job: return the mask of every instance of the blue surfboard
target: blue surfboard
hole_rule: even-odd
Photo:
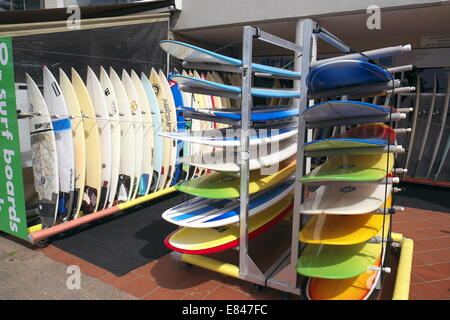
[[[314,67],[308,75],[307,80],[307,85],[310,92],[315,92],[343,87],[365,84],[376,83],[384,83],[394,79],[391,73],[380,67],[368,62],[359,60],[341,60],[327,63]]]
[[[186,129],[185,122],[185,118],[184,118],[181,110],[178,110],[178,108],[184,106],[182,95],[180,91],[177,83],[171,80],[173,73],[169,73],[168,81],[171,88],[171,91],[174,99],[177,117],[177,132],[184,132]],[[171,181],[171,186],[175,184],[179,181],[182,170],[182,165],[177,160],[175,167],[175,169],[172,182]],[[177,141],[177,159],[183,157],[183,145],[182,141]]]
[[[218,227],[229,224],[239,222],[240,208],[240,202],[235,199],[210,199],[197,197],[180,204],[170,209],[163,213],[162,217],[169,222],[182,226],[196,228],[203,228]],[[249,216],[255,215],[284,198],[292,191],[295,185],[293,177],[286,181],[268,190],[256,194],[250,197],[249,202]]]
[[[162,168],[163,154],[163,138],[158,134],[163,132],[162,128],[162,124],[160,112],[158,102],[156,97],[152,86],[147,77],[143,74],[141,74],[141,81],[145,90],[147,97],[149,101],[152,115],[153,127],[154,138],[155,142],[154,153],[154,164],[153,173],[152,184],[150,188],[150,192],[154,192],[156,187],[159,185],[160,177]]]
[[[214,91],[220,96],[220,92],[225,92],[239,94],[242,92],[241,88],[236,86],[228,85],[206,80],[183,75],[174,75],[171,79],[179,84],[187,86],[193,88],[204,89]],[[298,90],[284,90],[280,89],[260,88],[251,88],[251,92],[252,96],[266,98],[299,98],[300,94]]]
[[[302,113],[307,123],[322,122],[333,120],[343,120],[353,118],[367,118],[369,122],[377,122],[375,121],[370,121],[370,118],[389,115],[390,109],[386,107],[358,101],[328,101],[313,105],[305,110]]]
[[[195,63],[220,64],[238,67],[242,67],[242,60],[237,59],[222,55],[202,48],[178,41],[168,40],[162,40],[160,43],[161,48],[171,55],[177,58],[188,62]],[[301,76],[299,73],[284,69],[253,63],[252,68],[254,72],[259,72],[288,78],[297,79]]]
[[[251,121],[260,122],[275,120],[279,120],[288,118],[296,116],[299,114],[299,110],[297,108],[287,105],[289,106],[278,106],[256,107],[252,108],[250,118]],[[232,109],[227,109],[230,111],[218,111],[218,109],[203,109],[188,107],[182,107],[181,109],[193,115],[197,114],[202,115],[207,115],[215,117],[219,117],[228,119],[237,120],[237,121],[241,120],[241,110],[239,109],[232,111]]]

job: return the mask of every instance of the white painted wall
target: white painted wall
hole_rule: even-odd
[[[314,0],[203,0],[185,0],[183,3],[183,9],[175,26],[174,31],[178,31],[201,28],[238,24],[289,20],[315,16],[332,15],[334,16],[346,13],[366,12],[368,6],[376,4],[383,10],[383,8],[388,9],[434,5],[438,5],[449,1],[423,0]]]

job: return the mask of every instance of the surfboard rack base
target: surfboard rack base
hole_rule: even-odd
[[[37,226],[31,227],[28,229],[31,231],[28,236],[28,240],[33,244],[35,244],[42,240],[90,222],[96,220],[106,217],[145,202],[147,202],[176,191],[175,187],[170,187],[127,202],[121,203],[111,207],[91,214],[85,215],[77,219],[68,221],[60,224],[55,225],[49,228],[43,229]]]

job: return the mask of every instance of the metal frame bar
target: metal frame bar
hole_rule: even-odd
[[[239,263],[240,277],[246,279],[249,275],[248,236],[248,223],[249,183],[249,141],[250,117],[253,100],[251,95],[252,75],[252,68],[253,38],[256,34],[256,29],[246,25],[243,29],[243,49],[242,60],[243,64],[242,75],[242,88],[241,101],[242,105],[241,126],[241,153],[240,176],[240,218]]]

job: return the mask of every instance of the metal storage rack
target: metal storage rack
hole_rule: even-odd
[[[239,264],[235,265],[214,258],[171,252],[172,258],[194,265],[239,278],[253,283],[257,285],[271,287],[289,293],[300,295],[299,274],[295,271],[300,249],[298,234],[302,224],[299,207],[303,200],[303,187],[300,180],[310,169],[310,159],[305,159],[302,145],[305,140],[312,141],[312,130],[307,130],[305,122],[302,116],[298,116],[298,134],[297,139],[298,147],[296,167],[294,206],[290,225],[291,231],[290,246],[282,253],[277,256],[271,265],[263,271],[249,255],[248,230],[249,176],[249,143],[250,115],[253,103],[250,92],[252,85],[252,65],[253,39],[258,40],[293,51],[295,55],[294,71],[301,74],[301,79],[294,79],[294,90],[299,90],[300,98],[293,99],[293,104],[299,109],[300,115],[309,105],[308,92],[306,81],[311,66],[316,64],[316,37],[320,38],[345,53],[351,53],[351,48],[310,19],[306,19],[297,21],[295,43],[290,42],[250,26],[244,26],[243,33],[242,67],[214,66],[207,64],[184,64],[185,69],[189,67],[203,69],[238,72],[242,72],[242,89],[240,98],[242,103],[242,116],[241,121],[235,124],[241,127],[240,213]],[[355,59],[364,57],[357,52],[339,57],[325,60],[340,59]],[[414,88],[400,88],[395,92],[409,92]],[[367,54],[380,53],[383,49],[367,52]],[[203,94],[212,94],[207,91]],[[208,120],[207,116],[202,120]]]

